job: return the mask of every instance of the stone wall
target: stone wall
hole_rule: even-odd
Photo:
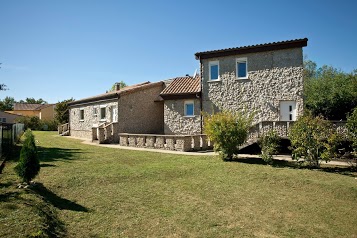
[[[119,100],[119,114],[118,112],[119,132],[121,133],[142,133],[163,134],[163,102],[154,102],[157,100],[160,93],[163,89],[163,83],[153,83],[150,85],[140,90],[134,91],[129,93],[121,94]]]
[[[76,137],[91,139],[92,137],[92,127],[97,126],[103,123],[112,121],[111,114],[111,107],[118,107],[117,99],[111,99],[111,100],[96,102],[78,105],[74,105],[70,107],[70,135]],[[106,110],[106,118],[103,120],[100,119],[100,107],[102,107],[105,106]],[[84,108],[84,120],[80,120],[80,110]],[[94,114],[94,108],[97,108],[97,115]]]
[[[164,105],[164,134],[169,135],[175,134],[180,135],[187,135],[202,134],[201,130],[200,101],[199,99],[186,99],[194,101],[194,111],[195,117],[188,117],[184,116],[184,104],[185,100],[181,99],[178,100],[165,100]]]
[[[137,134],[119,133],[120,141],[120,145],[123,146],[158,149],[180,151],[197,151],[211,149],[213,148],[213,144],[209,142],[206,135],[192,135],[194,136],[186,135],[165,135],[143,134]]]
[[[297,116],[301,115],[303,110],[303,57],[301,48],[288,49],[266,52],[215,58],[202,60],[201,64],[203,88],[202,96],[203,104],[203,111],[210,113],[222,110],[229,110],[236,111],[245,109],[249,112],[255,112],[254,123],[262,121],[278,121],[280,118],[280,101],[291,100],[296,102]],[[248,73],[248,79],[236,79],[236,59],[247,57]],[[218,61],[219,61],[220,81],[209,81],[209,61]]]

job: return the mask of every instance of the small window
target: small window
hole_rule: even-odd
[[[218,80],[219,80],[219,61],[211,61],[213,62],[209,62],[209,80],[213,81]]]
[[[85,120],[84,119],[84,109],[80,109],[80,114],[79,112],[80,120],[81,121]]]
[[[4,123],[6,123],[6,118],[0,118],[0,121]]]
[[[93,116],[95,116],[95,118],[98,114],[98,108],[97,107],[93,107]]]
[[[185,116],[194,116],[194,102],[192,101],[185,101],[185,107],[184,105],[185,113],[184,111]]]
[[[244,79],[248,78],[247,65],[247,58],[238,58],[236,61],[237,67],[236,65],[237,74],[237,78],[240,79]]]
[[[105,107],[101,107],[100,110],[100,118],[101,120],[105,120],[106,118],[106,108]]]

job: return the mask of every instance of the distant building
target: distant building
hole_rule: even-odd
[[[25,116],[31,116],[29,117],[35,116],[39,117],[42,120],[53,120],[55,115],[55,113],[54,109],[56,104],[40,104],[20,103],[15,103],[14,105],[14,109],[11,111],[6,111],[7,113],[20,115]]]
[[[15,123],[17,118],[21,117],[22,116],[18,115],[2,111],[0,111],[0,124],[3,123]]]

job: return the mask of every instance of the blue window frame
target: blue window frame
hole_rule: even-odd
[[[236,71],[237,69],[237,77],[238,79],[247,78],[248,74],[247,69],[247,59],[245,58],[240,58],[236,60],[237,66]]]
[[[185,116],[194,116],[194,102],[192,101],[185,101]]]
[[[213,61],[209,63],[209,70],[210,80],[219,80],[219,62],[217,61]]]

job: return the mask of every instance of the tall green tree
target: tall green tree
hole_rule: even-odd
[[[325,118],[331,120],[346,120],[347,114],[352,112],[352,111],[357,105],[357,70],[355,70],[350,73],[346,73],[331,66],[325,65],[319,68],[317,67],[315,62],[308,60],[306,60],[304,64],[305,68],[304,75],[305,78],[304,85],[305,107],[315,116],[321,115]]]
[[[120,88],[124,88],[124,87],[128,86],[123,80],[117,83],[114,83],[110,90],[108,91],[115,91],[116,89],[116,84],[119,84],[120,86]]]
[[[70,99],[64,100],[60,102],[57,103],[55,107],[55,113],[56,111],[55,117],[56,121],[60,124],[68,123],[69,121],[69,110],[68,103],[74,101],[74,99],[72,98]]]
[[[33,98],[26,98],[25,100],[21,100],[18,102],[23,103],[39,104],[48,104],[48,102],[41,98],[37,99],[37,100]]]
[[[30,129],[25,132],[25,140],[24,140],[22,148],[20,152],[20,159],[18,163],[15,168],[14,168],[19,177],[22,178],[23,182],[29,183],[32,179],[36,177],[40,170],[40,164],[37,155],[37,148],[35,142],[35,138]]]
[[[8,111],[13,110],[14,103],[16,102],[14,98],[12,97],[8,97],[8,96],[6,97],[2,100],[0,100],[0,111]]]

